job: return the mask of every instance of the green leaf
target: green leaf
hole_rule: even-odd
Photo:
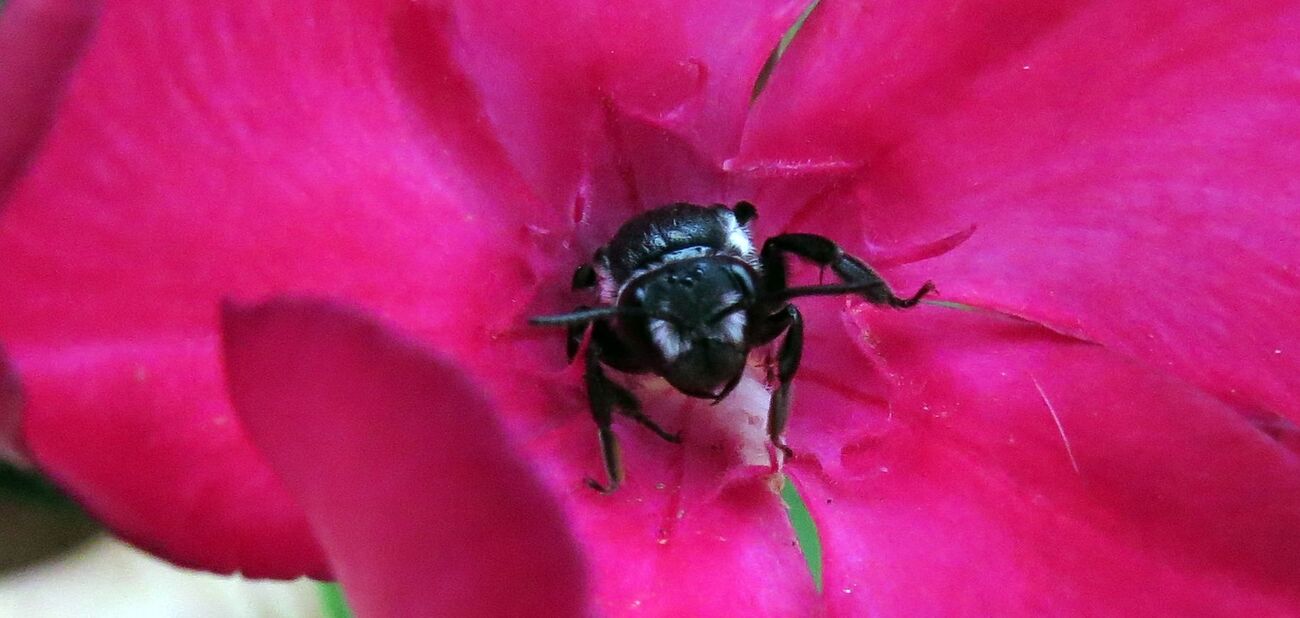
[[[812,577],[819,593],[822,589],[822,546],[818,529],[810,514],[802,497],[792,480],[787,476],[784,480],[782,491],[782,496],[787,506],[789,518],[795,531],[799,546],[805,557]]]
[[[38,473],[20,469],[6,462],[0,461],[0,500],[38,505],[59,510],[80,512],[79,507],[51,483]]]
[[[341,587],[336,583],[320,583],[318,588],[322,609],[322,615],[328,618],[352,618],[353,615],[348,606]]]
[[[795,22],[782,37],[760,70],[751,95],[751,101],[757,98],[765,87],[769,78],[777,63],[805,23],[809,16],[821,0],[812,0]]]

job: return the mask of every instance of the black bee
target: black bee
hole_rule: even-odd
[[[777,355],[777,385],[771,394],[767,431],[773,446],[792,456],[782,437],[790,407],[790,387],[802,355],[803,323],[799,310],[788,301],[802,296],[858,294],[873,303],[898,308],[912,307],[934,288],[929,281],[909,298],[899,298],[868,264],[844,252],[835,242],[816,234],[790,233],[768,238],[756,252],[749,225],[757,215],[754,205],[743,201],[730,208],[720,204],[707,207],[682,202],[644,212],[625,222],[606,246],[597,251],[591,264],[580,265],[571,282],[574,290],[599,286],[600,306],[580,306],[570,313],[532,318],[535,325],[568,327],[567,354],[572,362],[589,328],[592,334],[585,355],[585,381],[591,410],[598,428],[608,484],[586,478],[587,485],[606,494],[615,490],[623,479],[618,447],[611,425],[613,412],[619,411],[671,442],[681,441],[645,415],[632,393],[606,376],[602,364],[625,373],[655,373],[686,395],[720,402],[740,381],[751,349],[772,342],[784,333]],[[795,255],[836,273],[839,283],[788,287],[786,254]]]

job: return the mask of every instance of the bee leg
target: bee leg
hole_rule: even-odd
[[[592,325],[593,331],[586,353],[584,378],[593,417],[597,425],[604,465],[608,481],[606,486],[590,478],[586,478],[586,484],[602,493],[611,493],[622,483],[623,475],[617,439],[611,428],[613,412],[617,412],[637,422],[665,440],[674,443],[680,443],[680,436],[665,430],[654,421],[644,414],[636,397],[624,387],[608,378],[602,364],[609,361],[614,368],[636,370],[640,368],[630,360],[626,349],[613,330],[605,322],[597,322]]]
[[[832,268],[846,283],[863,285],[862,294],[871,303],[900,309],[913,307],[925,296],[935,290],[934,283],[928,281],[912,295],[906,298],[898,297],[881,277],[861,259],[844,253]]]
[[[639,402],[632,393],[622,386],[612,381],[607,380],[606,387],[611,393],[617,412],[633,420],[647,428],[666,441],[673,443],[680,443],[680,436],[665,430],[654,421],[644,414],[640,407]]]
[[[767,427],[769,438],[774,447],[781,450],[787,459],[792,458],[795,453],[785,444],[783,435],[789,415],[792,383],[800,363],[803,345],[803,319],[798,309],[792,305],[786,305],[782,313],[775,315],[772,319],[787,323],[784,337],[780,345],[777,358],[777,387],[772,391]]]
[[[857,293],[873,304],[886,305],[896,308],[910,308],[935,288],[929,281],[910,297],[898,297],[883,279],[861,259],[843,252],[842,248],[832,240],[818,235],[802,233],[790,233],[771,237],[764,244],[760,257],[764,270],[763,295],[771,302],[779,302],[802,296]],[[788,252],[822,267],[829,267],[844,283],[787,288],[787,265],[784,258]]]
[[[612,412],[616,404],[616,394],[608,387],[610,383],[600,365],[598,344],[594,340],[588,346],[585,358],[585,380],[590,408],[598,430],[602,458],[608,483],[603,485],[591,477],[585,479],[586,484],[597,491],[606,494],[616,491],[623,479],[623,472],[617,439],[612,430]]]
[[[632,372],[646,371],[646,367],[639,362],[607,322],[593,322],[592,344],[597,347],[600,362],[621,371]],[[644,414],[636,397],[624,387],[606,377],[602,369],[600,373],[603,388],[608,394],[615,411],[633,420],[652,431],[665,440],[674,443],[680,443],[679,435],[668,432]]]

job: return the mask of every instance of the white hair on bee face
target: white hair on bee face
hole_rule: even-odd
[[[648,322],[652,340],[667,362],[672,362],[685,350],[686,344],[681,335],[673,325],[666,321],[658,319],[652,319]]]
[[[724,316],[720,322],[724,339],[730,343],[743,343],[746,323],[746,312],[737,310]],[[730,306],[740,301],[743,296],[734,292],[727,292],[720,298],[722,306]]]
[[[611,273],[607,259],[599,259],[594,262],[593,268],[597,277],[599,296],[602,304],[615,304],[622,289],[614,279]]]
[[[745,225],[741,225],[732,211],[721,211],[720,216],[723,226],[726,239],[727,248],[737,256],[751,263],[756,262],[755,248],[749,231]]]
[[[738,311],[725,316],[721,322],[723,329],[725,339],[730,343],[737,344],[743,343],[746,318],[744,313]]]

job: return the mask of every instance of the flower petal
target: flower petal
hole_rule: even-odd
[[[318,301],[276,300],[251,308],[228,307],[223,316],[226,364],[233,401],[255,444],[302,504],[355,608],[361,616],[414,616],[527,615],[539,609],[558,616],[584,615],[587,595],[584,564],[558,503],[547,493],[498,425],[492,405],[454,363],[437,357],[364,316]]]
[[[870,236],[884,245],[929,242],[976,225],[970,240],[939,258],[898,270],[898,281],[935,280],[946,298],[1023,316],[1158,366],[1229,402],[1245,416],[1278,415],[1300,422],[1300,325],[1292,308],[1299,304],[1300,192],[1300,83],[1295,78],[1300,56],[1295,40],[1300,10],[1294,2],[1150,2],[1134,6],[1111,3],[974,2],[954,8],[948,2],[857,5],[829,0],[819,5],[758,102],[743,149],[747,166],[774,164],[777,159],[853,161],[860,171],[855,199]]]
[[[91,32],[98,11],[97,2],[89,0],[13,0],[0,13],[0,56],[4,61],[0,66],[0,94],[5,120],[0,126],[0,208],[9,192],[9,188],[25,170],[28,160],[49,127],[67,79]]]
[[[249,576],[290,578],[305,574],[323,578],[330,574],[297,506],[250,445],[225,401],[216,342],[211,338],[195,337],[164,341],[133,341],[61,348],[49,358],[17,349],[25,380],[24,441],[28,456],[45,472],[123,538],[181,565],[227,573],[239,571]]]
[[[612,495],[601,495],[582,485],[580,479],[601,470],[596,433],[583,399],[553,398],[546,408],[573,411],[568,426],[545,435],[529,446],[540,469],[563,494],[592,567],[597,608],[611,615],[634,612],[654,616],[704,616],[737,615],[807,616],[816,613],[817,594],[781,500],[767,467],[764,426],[767,392],[756,381],[746,380],[730,398],[716,406],[689,401],[662,383],[637,389],[647,414],[671,431],[681,431],[682,444],[670,444],[626,419],[616,419],[615,428],[624,447],[627,481]],[[763,467],[753,467],[755,441]]]
[[[520,247],[529,247],[528,222],[547,222],[480,118],[476,97],[451,60],[445,40],[446,16],[401,2],[357,2],[339,5],[295,1],[257,7],[196,2],[116,3],[109,7],[40,156],[8,205],[0,238],[0,336],[29,393],[23,428],[39,465],[123,536],[184,564],[265,576],[322,575],[324,568],[300,513],[238,431],[220,381],[215,347],[219,299],[291,291],[328,292],[373,307],[453,350],[475,349],[498,321],[517,319],[496,310],[503,305],[522,312],[532,268]]]
[[[1030,324],[981,313],[935,308],[890,315],[867,308],[855,317],[870,330],[866,350],[885,359],[898,384],[887,407],[855,406],[856,414],[876,416],[876,428],[851,438],[840,454],[842,468],[833,476],[807,464],[795,470],[824,539],[826,597],[835,615],[1126,615],[1150,613],[1291,615],[1300,609],[1295,583],[1300,573],[1300,455],[1275,434],[1266,433],[1225,405],[1190,386],[1102,347],[1069,339]]]
[[[548,203],[570,204],[584,169],[595,155],[621,156],[657,146],[656,140],[623,135],[623,153],[592,153],[586,145],[618,137],[605,124],[608,115],[628,114],[669,130],[685,139],[716,165],[735,151],[751,94],[762,64],[807,3],[794,0],[729,1],[703,4],[673,0],[608,3],[595,1],[556,3],[537,0],[505,3],[457,2],[454,12],[459,38],[457,53],[483,95],[489,118],[503,136],[513,160]]]
[[[603,479],[600,449],[583,383],[581,364],[554,370],[554,359],[564,357],[562,333],[533,330],[531,335],[518,334],[496,338],[489,347],[497,370],[475,372],[479,382],[487,385],[511,434],[520,438],[520,448],[563,501],[591,565],[594,604],[600,611],[616,614],[632,611],[653,616],[747,614],[805,616],[816,607],[816,592],[767,463],[765,426],[768,392],[754,379],[744,379],[731,396],[717,405],[680,395],[659,378],[650,377],[626,381],[647,415],[668,431],[680,433],[681,444],[670,443],[625,417],[617,416],[612,424],[621,444],[626,478],[622,487],[610,495],[601,495],[583,484],[584,477]],[[700,584],[717,573],[719,578],[706,586]]]

